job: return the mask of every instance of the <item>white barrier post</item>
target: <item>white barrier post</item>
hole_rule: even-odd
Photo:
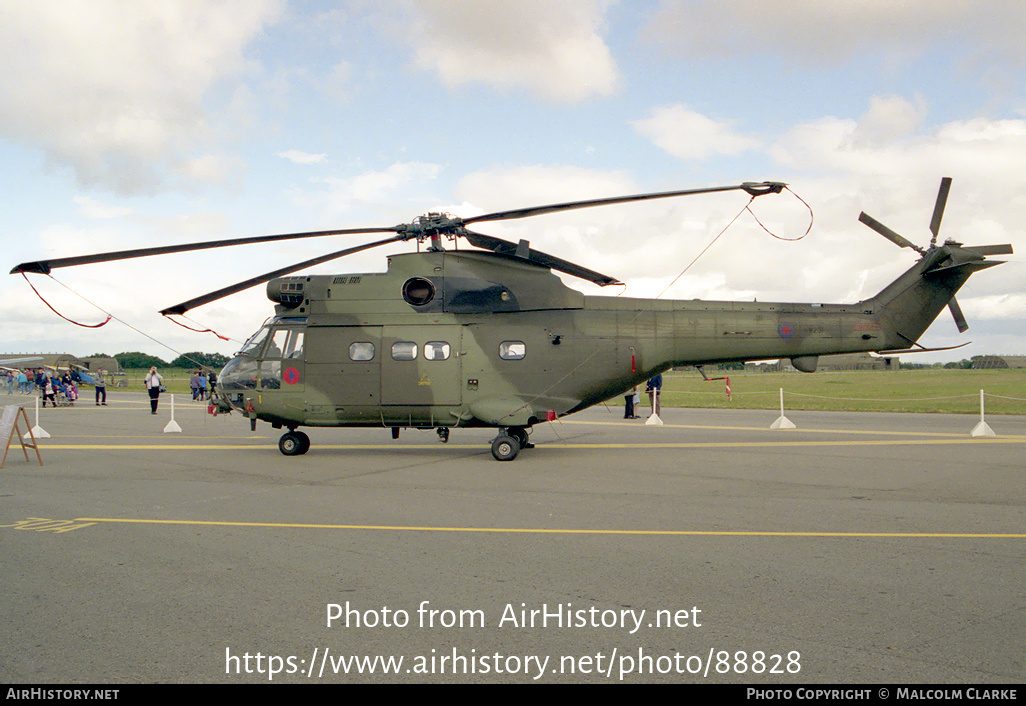
[[[971,437],[988,436],[996,436],[995,432],[991,429],[984,419],[984,390],[980,389],[980,421],[974,428],[971,433]]]
[[[174,415],[174,395],[171,393],[171,419],[164,429],[164,433],[181,433],[182,431],[181,427],[175,422]]]
[[[784,416],[783,388],[779,388],[780,400],[780,417],[771,425],[770,429],[792,429],[796,428],[796,425]]]
[[[36,425],[32,428],[31,433],[26,432],[23,436],[24,439],[31,439],[34,434],[34,438],[49,438],[52,436],[39,426],[39,397],[36,395],[35,402],[35,409]]]
[[[664,424],[659,415],[658,412],[660,408],[660,401],[659,397],[660,393],[660,388],[654,388],[652,394],[652,413],[645,423],[647,425],[662,425]]]

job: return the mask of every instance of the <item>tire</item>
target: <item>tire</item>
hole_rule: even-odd
[[[520,450],[520,445],[517,439],[510,436],[500,435],[493,440],[491,446],[491,451],[495,459],[499,461],[511,461],[515,459]]]
[[[293,456],[300,455],[305,452],[303,438],[307,435],[291,431],[282,435],[279,441],[279,449],[282,454],[288,456]],[[308,448],[309,441],[307,440],[306,448]]]
[[[300,439],[301,443],[301,450],[298,455],[306,454],[309,450],[311,445],[310,439],[306,433],[299,431],[293,431],[292,433]]]

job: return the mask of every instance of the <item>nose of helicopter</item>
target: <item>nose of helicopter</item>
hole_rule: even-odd
[[[234,408],[242,410],[244,406],[245,391],[255,390],[258,376],[258,364],[256,360],[250,357],[240,355],[230,360],[222,370],[219,376],[219,386],[225,400]]]

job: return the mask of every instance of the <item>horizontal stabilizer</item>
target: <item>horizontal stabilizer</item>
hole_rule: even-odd
[[[969,250],[981,255],[1009,255],[1014,254],[1013,249],[1011,244],[1002,244],[1000,245],[962,246],[964,250]]]

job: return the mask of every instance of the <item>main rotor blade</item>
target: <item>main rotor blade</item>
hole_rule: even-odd
[[[949,302],[948,307],[952,314],[958,328],[959,333],[963,333],[969,328],[963,313],[956,299],[952,298]]]
[[[616,278],[601,274],[579,265],[528,247],[527,256],[523,256],[523,246],[511,242],[503,239],[474,232],[464,229],[465,238],[474,246],[493,251],[501,255],[516,257],[574,276],[590,281],[600,286],[605,286],[611,284],[622,284]]]
[[[272,235],[202,242],[169,246],[128,250],[73,257],[22,263],[13,268],[10,274],[15,274],[19,272],[48,274],[55,268],[120,260],[141,257],[231,246],[294,239],[339,235],[380,233],[381,232],[397,232],[397,227],[374,227]]]
[[[518,219],[562,211],[631,202],[734,190],[743,190],[753,196],[780,192],[786,184],[778,182],[761,182],[759,183],[745,183],[740,185],[694,189],[665,192],[659,192],[608,198],[577,201],[497,212],[464,219],[463,224],[492,221]]]
[[[159,312],[163,315],[176,314],[182,314],[191,309],[244,290],[256,285],[265,283],[274,278],[284,276],[300,270],[378,246],[400,241],[406,239],[399,235],[394,237],[349,248],[308,260],[258,276],[218,290],[165,309]]]
[[[867,214],[862,212],[858,220],[863,223],[899,246],[903,248],[911,248],[924,255],[925,253],[922,249]]]
[[[931,247],[935,246],[938,237],[939,229],[949,192],[952,180],[949,176],[942,178],[934,211],[931,219],[930,230],[933,235],[931,242]]]

